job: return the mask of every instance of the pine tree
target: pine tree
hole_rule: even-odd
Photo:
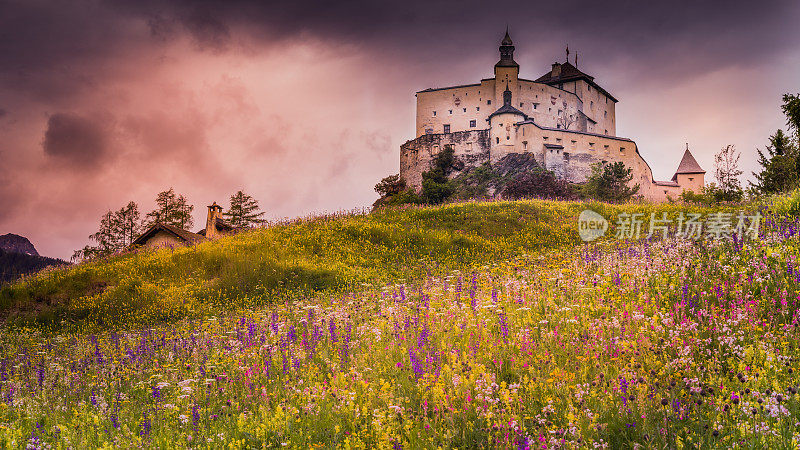
[[[627,168],[622,161],[611,164],[596,163],[591,166],[592,172],[583,186],[582,191],[585,196],[599,200],[615,203],[621,203],[630,199],[639,192],[640,186],[637,184],[629,188],[628,183],[633,180],[632,168]]]
[[[758,148],[758,161],[762,168],[760,173],[752,172],[757,182],[749,184],[761,193],[766,194],[781,193],[792,189],[800,184],[800,154],[788,135],[779,129],[769,138],[770,142],[765,149],[766,153]]]
[[[233,227],[249,227],[263,223],[264,219],[261,217],[266,213],[262,212],[258,212],[259,208],[258,201],[240,190],[235,194],[230,197],[230,208],[222,214]]]
[[[156,200],[157,209],[151,212],[146,215],[148,226],[157,222],[178,227],[182,229],[190,229],[193,225],[193,220],[191,214],[195,206],[189,204],[183,195],[176,195],[172,187],[169,190],[161,192],[157,195]]]

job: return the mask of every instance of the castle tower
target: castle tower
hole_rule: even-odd
[[[498,100],[503,98],[503,86],[506,85],[506,89],[510,88],[512,93],[517,90],[518,84],[519,66],[514,60],[513,55],[515,48],[511,39],[507,27],[505,35],[499,48],[500,56],[499,62],[495,64],[494,70],[495,74],[495,98]]]
[[[697,162],[689,150],[687,142],[686,149],[675,173],[672,178],[672,181],[677,183],[684,190],[694,191],[699,194],[704,186],[704,178],[705,172]]]
[[[528,117],[519,110],[512,106],[512,93],[507,82],[505,88],[502,94],[504,105],[488,116],[490,128],[489,132],[490,142],[490,159],[493,163],[509,153],[514,153],[515,146],[517,142],[517,130],[516,123],[524,120]]]

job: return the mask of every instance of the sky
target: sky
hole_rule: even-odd
[[[203,228],[207,206],[215,201],[227,207],[230,195],[241,189],[257,199],[270,220],[367,207],[378,197],[372,188],[381,178],[399,171],[399,146],[414,136],[415,92],[426,88],[472,83],[491,76],[506,25],[511,31],[522,78],[535,79],[565,57],[565,47],[579,54],[579,68],[616,97],[617,135],[634,139],[657,179],[670,179],[687,143],[711,181],[714,152],[731,143],[741,152],[745,181],[757,167],[755,150],[786,122],[779,109],[782,94],[800,92],[800,5],[797,1],[543,2],[410,1],[386,2],[359,0],[336,2],[233,0],[205,1],[0,0],[0,234],[15,233],[28,237],[43,255],[65,258],[88,243],[103,213],[136,200],[144,214],[153,209],[157,193],[172,187],[195,205],[193,232]]]

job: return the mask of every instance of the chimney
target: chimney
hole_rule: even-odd
[[[216,224],[217,224],[217,220],[221,215],[222,211],[222,207],[218,205],[214,202],[213,204],[208,206],[208,214],[205,235],[208,239],[213,239],[220,235],[219,234]]]
[[[552,64],[551,78],[560,78],[561,74],[561,64],[556,62]]]

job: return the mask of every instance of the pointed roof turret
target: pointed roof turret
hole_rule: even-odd
[[[523,116],[523,119],[527,118],[526,114],[512,106],[512,93],[509,87],[508,82],[506,82],[506,88],[503,94],[503,98],[504,104],[498,109],[494,112],[488,116],[487,120],[491,118],[496,115],[508,113]]]
[[[511,38],[510,38],[508,26],[507,26],[504,39],[501,41],[501,45],[508,46],[514,45],[513,44],[513,42]]]
[[[705,174],[706,172],[700,166],[689,150],[687,143],[687,147],[676,171],[672,178],[673,182],[677,180],[677,174]]]
[[[494,67],[520,67],[513,59],[513,55],[515,48],[509,34],[508,26],[506,30],[505,36],[501,42],[499,49],[500,53],[500,61]]]

